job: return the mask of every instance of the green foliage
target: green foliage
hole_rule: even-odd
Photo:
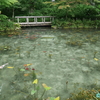
[[[73,19],[69,19],[65,20],[66,19],[59,19],[61,20],[57,19],[56,20],[55,19],[53,23],[52,21],[52,26],[54,26],[54,25],[58,27],[59,29],[59,27],[66,28],[96,28],[96,29],[100,27],[100,20],[94,20],[88,19],[90,20],[86,19],[81,19],[83,20],[75,19],[77,20]]]
[[[51,0],[36,0],[38,1],[34,0],[17,0],[19,1],[15,3],[16,0],[1,0],[0,3],[0,5],[2,1],[3,2],[2,4],[6,6],[4,6],[5,9],[2,9],[2,13],[10,17],[15,16],[13,15],[17,16],[21,16],[19,15],[24,16],[55,16],[57,20],[56,20],[51,24],[53,25],[57,25],[57,27],[70,26],[76,28],[89,26],[89,25],[93,27],[98,28],[100,25],[98,20],[94,21],[90,21],[90,19],[93,20],[97,18],[98,19],[100,18],[100,14],[99,16],[100,11],[100,7],[99,2],[98,4],[97,2],[95,6],[91,5],[90,6],[91,2],[94,3],[96,2],[95,1],[83,0],[56,0],[55,2],[51,2]],[[11,5],[12,3],[13,5],[9,7],[7,6],[6,5]],[[22,22],[26,21],[24,20],[26,19],[21,19]],[[68,21],[69,17],[72,21]],[[89,19],[87,20],[82,20],[84,19]],[[2,8],[3,6],[1,4]],[[39,21],[41,21],[40,19]],[[8,3],[5,3],[6,2]],[[6,7],[8,8],[5,8]]]
[[[2,8],[7,7],[15,3],[16,2],[18,1],[16,0],[0,0],[0,7]]]
[[[74,7],[69,9],[67,13],[67,16],[73,18],[83,19],[84,18],[88,19],[91,18],[95,18],[95,16],[99,14],[100,10],[94,7],[94,6],[82,4],[79,4]]]
[[[4,20],[8,18],[8,17],[4,15],[0,14],[0,22],[6,21]]]
[[[8,17],[4,15],[0,14],[0,31],[3,31],[10,30],[14,29],[14,23],[12,21],[8,20]]]

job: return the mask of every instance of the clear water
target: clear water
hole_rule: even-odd
[[[38,97],[42,97],[41,96],[44,90],[41,84],[44,83],[48,86],[53,87],[45,93],[44,98],[51,97],[55,97],[60,96],[61,100],[65,100],[71,96],[71,93],[80,91],[80,88],[87,89],[93,89],[91,88],[99,89],[100,79],[99,77],[100,73],[100,58],[100,31],[91,29],[89,30],[83,30],[79,29],[75,30],[57,30],[41,27],[43,28],[29,28],[21,30],[22,34],[18,35],[10,35],[7,37],[4,36],[0,37],[0,65],[2,65],[6,63],[9,63],[2,69],[0,69],[0,100],[33,100],[34,96],[32,95],[31,94],[31,90],[34,89],[34,84],[32,84],[34,78],[30,76],[32,75],[26,76],[23,75],[26,74],[30,73],[30,71],[33,67],[35,69],[36,77],[39,81],[39,83],[40,89],[38,93]],[[72,41],[76,41],[78,40],[83,42],[82,46],[78,46],[70,44],[65,44]],[[25,65],[23,64],[33,64],[27,67],[30,69],[30,70],[26,70],[23,72],[20,71],[21,68],[25,69]],[[95,36],[96,40],[98,38],[97,42],[93,42]],[[98,58],[98,61],[94,60],[94,58]],[[93,53],[97,52],[95,55]],[[90,37],[88,36],[91,35]]]

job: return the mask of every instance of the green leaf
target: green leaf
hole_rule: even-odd
[[[20,71],[25,71],[25,69],[20,69]]]
[[[45,90],[50,90],[52,88],[50,87],[49,87],[45,84],[43,82],[42,86],[43,86]]]
[[[50,97],[50,99],[48,100],[54,100],[55,98],[54,97]]]
[[[51,89],[51,87],[47,87],[44,89],[49,90]]]
[[[36,90],[32,90],[31,93],[32,96],[35,92],[36,94]]]
[[[15,3],[19,1],[15,0],[0,0],[0,6],[2,7],[4,7],[2,6],[7,7],[14,4]]]

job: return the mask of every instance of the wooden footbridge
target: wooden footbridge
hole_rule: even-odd
[[[18,23],[22,26],[50,26],[52,22],[53,20],[54,22],[54,16],[15,16],[16,19],[17,17],[17,23]]]

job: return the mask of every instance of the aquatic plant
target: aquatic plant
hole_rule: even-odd
[[[98,51],[95,51],[93,55],[93,58],[96,58],[96,53],[97,55]]]
[[[13,48],[9,45],[1,45],[0,48],[0,52],[5,53],[12,50],[10,49]]]
[[[42,85],[44,89],[44,90],[40,97],[38,95],[39,89],[40,91],[40,86],[38,84],[38,79],[36,79],[33,81],[34,89],[31,90],[31,95],[33,95],[33,99],[36,100],[60,100],[60,97],[59,96],[55,98],[56,97],[49,97],[46,99],[43,98],[43,97],[46,92],[47,91],[51,89],[51,87],[47,86],[44,82]],[[37,94],[36,95],[36,93],[37,93]]]
[[[90,38],[90,43],[94,43],[93,44],[97,42],[98,41],[98,37],[94,37]]]
[[[83,90],[83,89],[78,93],[72,93],[71,92],[72,96],[66,100],[100,100],[96,95],[98,94],[98,91],[94,89],[88,90]]]
[[[40,37],[39,35],[30,35],[25,38],[27,38],[32,41],[34,41]]]
[[[50,54],[48,55],[51,60],[52,55],[53,54]]]
[[[66,42],[67,45],[73,46],[77,46],[81,47],[83,44],[83,42],[78,40],[74,41],[73,40],[71,41]]]
[[[16,46],[15,53],[16,55],[17,53],[19,57],[21,57],[20,53],[21,49],[19,45],[17,48]]]
[[[22,71],[26,71],[24,70],[28,71],[29,71],[28,75],[25,76],[27,76],[31,75],[32,79],[35,79],[36,77],[35,69],[34,68],[30,68],[28,67],[32,65],[32,63],[28,64],[24,64],[24,68],[25,67],[23,70],[23,68],[19,70]]]
[[[89,34],[89,35],[86,36],[87,39],[89,39],[93,36]]]
[[[27,55],[27,57],[30,57],[30,51],[26,51]]]

